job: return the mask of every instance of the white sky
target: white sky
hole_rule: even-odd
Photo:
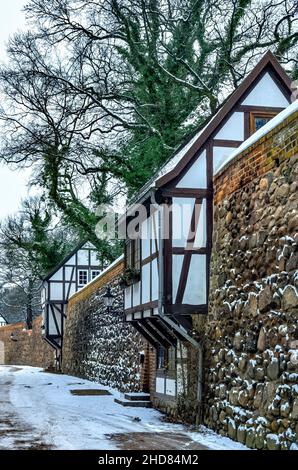
[[[0,219],[14,212],[18,209],[21,199],[27,196],[28,190],[26,185],[28,181],[29,171],[12,171],[6,166],[0,164]],[[25,15],[21,10],[26,1],[27,0],[0,0],[0,60],[1,62],[5,61],[6,55],[6,43],[11,35],[24,27],[25,23]]]

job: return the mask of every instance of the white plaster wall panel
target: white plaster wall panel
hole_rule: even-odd
[[[150,263],[145,264],[147,265],[142,266],[142,271],[141,275],[142,283],[142,303],[146,303],[150,301]]]
[[[242,103],[243,105],[275,107],[288,107],[289,103],[277,85],[273,80],[268,72],[267,72],[255,86],[244,100]]]
[[[206,255],[192,255],[187,280],[186,286],[183,298],[183,304],[197,305],[206,304]]]
[[[230,155],[234,150],[235,152],[235,148],[229,147],[213,147],[213,170],[215,174],[219,167],[227,161]]]
[[[176,396],[176,380],[172,379],[166,379],[166,395],[172,396]]]
[[[76,285],[75,283],[71,283],[69,297],[75,293],[76,291]],[[69,284],[68,286],[67,284],[66,289],[68,289]],[[67,291],[66,292],[67,294]]]
[[[93,249],[95,249],[95,246],[90,242],[86,242],[83,246],[82,248]]]
[[[63,284],[61,283],[51,283],[50,286],[50,300],[63,300]]]
[[[41,303],[44,304],[47,299],[47,288],[45,284],[42,288],[41,293]]]
[[[130,286],[125,289],[124,301],[125,303],[125,309],[131,308],[132,306],[132,301],[131,296],[132,286]]]
[[[152,249],[152,253],[155,253],[159,248],[159,220],[158,211],[155,211],[152,215],[151,225],[151,229]]]
[[[172,289],[173,303],[175,302],[181,274],[182,265],[184,257],[183,255],[173,255],[172,260]]]
[[[234,112],[223,126],[215,136],[215,139],[229,140],[244,141],[244,112]]]
[[[206,199],[203,199],[201,204],[200,213],[197,226],[195,238],[194,243],[194,247],[197,248],[201,248],[206,247],[207,239],[207,222],[206,224],[207,216],[207,210],[206,205],[207,207]]]
[[[176,186],[178,188],[203,188],[203,189],[207,188],[207,184],[206,161],[206,151],[204,150],[181,179]]]
[[[142,317],[142,313],[140,312],[135,312],[134,315],[134,319],[141,319]]]
[[[50,335],[58,335],[59,333],[56,326],[55,322],[54,317],[55,316],[58,327],[60,330],[61,332],[61,314],[54,309],[54,313],[49,307],[49,327],[48,331]]]
[[[142,259],[144,259],[151,255],[150,254],[150,234],[151,236],[150,229],[150,218],[147,218],[146,220],[142,222],[141,227],[142,241],[141,239]]]
[[[79,250],[78,253],[78,265],[89,265],[89,251],[87,250]]]
[[[152,282],[152,296],[151,300],[154,301],[154,300],[158,300],[159,285],[159,281],[158,268],[157,258],[152,261],[151,284]]]
[[[97,252],[93,250],[91,252],[91,265],[95,266],[99,266],[99,260],[97,258]]]
[[[48,334],[51,335],[56,335],[58,334],[57,330],[52,314],[51,310],[49,313],[48,322]]]
[[[76,255],[74,255],[64,264],[67,265],[75,265],[76,263]]]
[[[187,241],[188,236],[191,224],[191,220],[194,206],[195,200],[194,198],[182,198],[174,197],[172,201],[172,208],[173,230],[172,236],[173,238],[173,246],[178,247],[186,247]]]
[[[159,393],[164,394],[165,392],[165,379],[163,378],[157,377],[156,380],[156,392]]]
[[[63,280],[63,269],[61,268],[55,273],[54,273],[50,279],[50,280],[61,281]]]
[[[66,265],[65,270],[65,280],[68,281],[71,279],[71,274],[72,276],[73,268],[71,267],[67,267]],[[75,281],[76,279],[76,268],[74,271],[73,278],[72,280]]]
[[[141,288],[140,290],[141,284],[141,282],[137,282],[139,283],[133,284],[132,289],[133,287],[133,306],[141,305],[140,304],[140,294]]]

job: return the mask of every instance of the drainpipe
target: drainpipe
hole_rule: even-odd
[[[203,347],[202,342],[198,342],[191,336],[188,333],[184,328],[176,323],[172,320],[166,315],[165,316],[163,307],[164,299],[164,268],[163,270],[164,262],[164,240],[163,236],[164,230],[164,217],[162,205],[160,205],[158,212],[158,226],[159,248],[159,285],[158,308],[158,312],[163,321],[167,324],[188,341],[198,351],[198,378],[197,399],[200,405],[199,418],[199,422],[202,422],[202,409],[203,387]]]

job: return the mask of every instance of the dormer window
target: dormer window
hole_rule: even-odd
[[[270,121],[274,116],[275,118],[276,113],[258,112],[251,112],[250,115],[250,135],[251,135],[257,131]]]

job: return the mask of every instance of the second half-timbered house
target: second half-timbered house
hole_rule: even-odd
[[[213,176],[228,159],[230,154],[257,130],[290,104],[291,81],[272,53],[268,52],[225,103],[213,118],[174,154],[169,161],[139,193],[132,202],[127,215],[127,227],[134,218],[139,217],[138,226],[139,236],[126,236],[126,259],[125,318],[135,326],[158,352],[155,386],[153,394],[156,399],[175,400],[185,385],[187,378],[179,379],[188,360],[185,345],[190,344],[198,350],[198,368],[201,358],[200,342],[194,335],[193,326],[197,318],[208,313],[209,272],[212,238]],[[139,203],[146,208],[141,218],[137,209]],[[198,384],[197,389],[200,396],[200,388]]]
[[[42,292],[43,332],[44,339],[56,350],[57,359],[60,363],[64,328],[64,321],[66,317],[66,309],[70,296],[76,292],[101,273],[100,271],[96,248],[89,242],[82,242],[52,271],[43,279]]]

